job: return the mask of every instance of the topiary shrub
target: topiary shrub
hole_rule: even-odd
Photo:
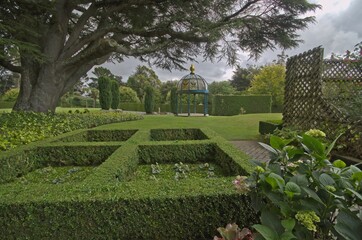
[[[98,79],[99,95],[99,99],[101,107],[101,108],[105,110],[109,110],[111,106],[112,101],[111,82],[110,78],[106,77],[101,77],[99,78]]]
[[[120,97],[119,86],[117,82],[117,81],[112,80],[114,81],[111,81],[111,93],[112,97],[111,106],[112,109],[118,109],[118,108],[120,101]]]
[[[137,92],[132,89],[132,88],[124,86],[120,86],[119,88],[120,96],[120,102],[123,103],[141,103],[141,102],[137,96]]]
[[[175,114],[177,113],[177,88],[175,87],[174,86],[171,90],[171,97],[170,95],[171,101],[171,112]]]
[[[151,114],[153,111],[155,103],[155,93],[154,89],[150,86],[147,86],[145,89],[145,96],[144,105],[145,111],[147,114]]]

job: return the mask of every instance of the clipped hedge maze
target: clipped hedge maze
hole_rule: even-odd
[[[163,141],[182,140],[205,140],[209,138],[199,129],[151,129],[150,132],[150,137],[152,141]]]
[[[217,234],[216,228],[236,221],[241,226],[251,226],[258,219],[251,206],[249,197],[236,193],[231,183],[235,175],[249,173],[252,167],[248,162],[248,158],[215,133],[207,129],[183,129],[113,130],[95,130],[90,131],[97,138],[110,140],[93,142],[88,140],[89,130],[78,131],[12,151],[0,157],[0,173],[7,176],[1,176],[0,193],[0,233],[8,239],[184,239],[210,239]],[[195,177],[176,179],[172,177],[164,178],[160,175],[153,179],[147,177],[138,177],[136,173],[143,167],[151,168],[151,164],[158,163],[166,167],[180,162],[195,167],[206,163],[217,168],[217,177]],[[64,182],[51,179],[40,181],[33,180],[32,176],[44,172],[53,174],[53,168],[59,168]],[[113,141],[127,138],[113,137],[127,132],[132,135],[124,141]],[[79,171],[79,177],[72,178],[75,171]],[[94,166],[81,174],[81,168],[88,168]]]
[[[84,132],[67,137],[62,138],[57,141],[68,142],[100,142],[119,141],[124,141],[128,140],[131,136],[137,132],[137,130],[89,130]]]

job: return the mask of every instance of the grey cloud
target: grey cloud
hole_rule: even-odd
[[[348,9],[340,14],[338,16],[333,22],[334,22],[337,29],[342,29],[345,31],[358,33],[360,39],[362,36],[362,16],[361,18],[362,1],[360,0],[354,0],[350,5]]]
[[[343,54],[348,49],[352,49],[354,45],[362,40],[362,19],[360,13],[362,6],[362,0],[353,0],[347,9],[336,14],[327,14],[323,15],[317,19],[317,23],[309,26],[307,30],[299,32],[300,38],[305,41],[297,48],[285,51],[289,57],[303,52],[318,46],[322,45],[325,50],[325,56],[329,56],[333,52],[339,54]],[[214,81],[220,81],[230,79],[233,68],[227,65],[225,61],[215,62],[216,63],[204,62],[200,58],[198,63],[194,63],[196,67],[196,73],[204,77],[210,83]],[[128,58],[124,62],[115,64],[109,63],[103,65],[108,68],[115,74],[123,76],[123,81],[127,81],[128,77],[134,72],[137,65],[142,65],[146,64],[139,61],[133,58]],[[266,51],[258,61],[249,60],[243,55],[241,55],[240,63],[241,67],[250,64],[264,65],[278,58],[276,56],[282,52],[279,48],[274,51]],[[187,74],[189,71],[181,71],[173,70],[172,72],[154,67],[152,67],[162,81],[178,79]],[[189,68],[191,61],[183,67]]]

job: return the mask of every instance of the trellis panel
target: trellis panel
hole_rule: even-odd
[[[345,137],[349,143],[353,144],[358,156],[362,157],[362,151],[358,150],[362,144],[362,76],[361,65],[345,60],[323,60],[323,48],[318,47],[301,54],[292,57],[288,59],[287,64],[285,92],[285,98],[283,114],[283,122],[284,126],[307,130],[313,128],[318,128],[326,131],[328,135],[335,136],[340,130],[341,126],[345,127],[349,130]]]

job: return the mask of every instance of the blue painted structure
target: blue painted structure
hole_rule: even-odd
[[[196,95],[200,94],[204,96],[203,102],[204,110],[204,116],[208,116],[208,85],[205,79],[199,75],[194,73],[195,69],[193,65],[191,65],[190,69],[191,73],[181,78],[177,85],[177,94],[178,98],[177,105],[177,111],[176,115],[182,114],[182,96],[187,93],[187,102],[188,116],[192,115],[191,114],[191,95],[193,95],[194,105],[194,113],[196,113]]]

